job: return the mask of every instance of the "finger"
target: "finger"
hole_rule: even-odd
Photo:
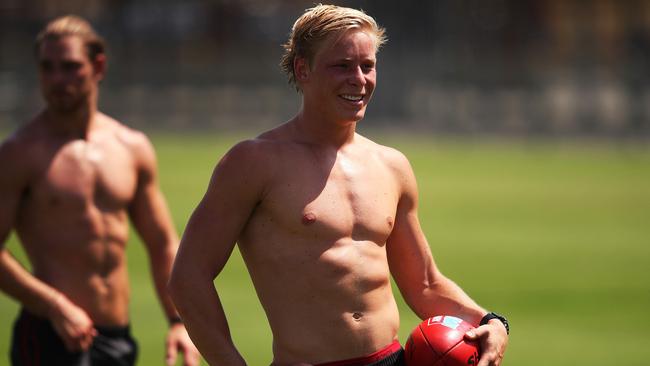
[[[465,340],[472,341],[478,341],[486,335],[487,331],[487,330],[479,328],[475,328],[466,332],[464,335]]]
[[[77,337],[79,345],[79,349],[83,351],[85,351],[89,349],[92,345],[97,334],[97,332],[95,328],[89,328],[84,331],[79,333]]]
[[[499,365],[499,359],[498,359],[496,354],[492,352],[488,353],[486,353],[481,355],[478,363],[477,366],[492,366]]]
[[[198,365],[199,361],[198,356],[198,351],[189,340],[180,339],[178,343],[178,351],[183,354],[183,366],[193,366]]]
[[[485,358],[484,355],[482,355],[479,360],[479,364],[478,362],[477,366],[489,366],[490,364],[486,356]]]
[[[93,342],[93,339],[88,337],[84,337],[84,338],[80,340],[79,345],[79,349],[82,351],[87,351],[91,346]]]
[[[192,350],[188,347],[185,344],[180,351],[183,355],[183,365],[186,366],[194,366],[198,364],[197,361],[196,356]]]
[[[188,348],[185,353],[185,365],[188,366],[198,366],[200,363],[200,356],[197,350],[192,347],[188,347]]]
[[[166,364],[169,366],[174,365],[176,362],[177,356],[177,352],[176,343],[174,342],[167,342],[166,353]]]
[[[478,336],[473,328],[472,330],[467,331],[464,336],[465,339],[468,340],[475,341],[478,337]]]
[[[89,348],[92,338],[89,339],[89,335],[85,332],[77,330],[70,337],[72,345],[74,351],[85,351]]]

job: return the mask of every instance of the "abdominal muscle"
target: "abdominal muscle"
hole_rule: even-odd
[[[30,220],[26,222],[39,222],[38,227],[19,226],[17,232],[30,260],[34,276],[58,290],[76,305],[85,310],[96,325],[103,326],[123,326],[129,323],[128,311],[129,287],[125,255],[126,243],[128,235],[128,223],[124,214],[105,213],[93,215],[91,220],[70,220],[70,215],[60,220],[52,216],[48,221],[40,220]]]
[[[302,362],[317,363],[360,357],[375,352],[396,340],[399,326],[399,313],[392,293],[386,259],[385,246],[369,241],[354,241],[350,237],[337,241],[323,251],[322,243],[293,242],[282,251],[281,246],[266,242],[262,246],[244,242],[239,245],[272,329],[273,334],[274,366]],[[261,247],[265,248],[265,256],[258,252]]]

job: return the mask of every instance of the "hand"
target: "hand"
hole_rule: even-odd
[[[91,319],[85,311],[67,299],[64,295],[60,294],[56,298],[53,303],[48,314],[50,322],[56,332],[62,340],[67,350],[73,352],[85,351],[89,349],[92,344],[97,332]]]
[[[166,364],[169,366],[176,364],[177,355],[179,351],[184,354],[184,366],[197,366],[200,362],[200,355],[198,350],[192,342],[183,324],[179,323],[171,325],[166,340]]]
[[[498,366],[501,364],[509,339],[504,325],[497,319],[493,319],[484,325],[469,331],[465,335],[465,339],[472,341],[478,341],[480,345],[481,353],[479,362],[476,366]]]

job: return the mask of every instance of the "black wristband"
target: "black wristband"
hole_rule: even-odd
[[[170,326],[177,324],[182,324],[183,322],[180,316],[172,316],[174,317],[170,317],[168,320]]]
[[[508,336],[510,330],[508,320],[503,316],[499,314],[493,312],[489,312],[482,318],[479,324],[479,326],[487,324],[490,320],[495,319],[497,319],[502,322],[506,329]]]

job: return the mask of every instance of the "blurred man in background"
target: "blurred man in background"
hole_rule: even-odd
[[[403,364],[403,351],[398,341],[399,315],[390,282],[391,273],[409,306],[422,319],[438,314],[456,315],[478,326],[467,338],[479,341],[482,349],[481,366],[500,364],[508,341],[506,319],[481,308],[453,282],[440,273],[434,262],[417,217],[418,194],[414,175],[406,158],[399,151],[379,145],[356,133],[356,123],[363,118],[376,83],[376,52],[384,41],[384,32],[369,15],[353,9],[320,5],[306,11],[294,24],[282,66],[303,96],[302,110],[287,123],[233,147],[216,167],[206,195],[193,214],[183,237],[170,283],[171,293],[194,341],[209,362],[216,365],[245,365],[244,360],[232,342],[225,315],[213,282],[224,266],[237,242],[269,321],[273,335],[274,365],[397,365]]]
[[[0,145],[0,289],[21,303],[22,309],[14,326],[11,360],[14,365],[134,365],[137,354],[137,346],[130,334],[128,305],[130,296],[125,253],[130,219],[146,245],[157,293],[170,325],[166,340],[167,364],[175,363],[178,351],[184,352],[186,365],[198,365],[199,357],[165,289],[177,247],[177,237],[164,199],[158,187],[155,151],[146,136],[97,111],[98,85],[106,71],[105,43],[86,21],[73,15],[51,21],[38,36],[35,47],[41,90],[46,103],[45,109]],[[15,231],[31,263],[33,274],[26,271],[3,246],[11,229]]]

